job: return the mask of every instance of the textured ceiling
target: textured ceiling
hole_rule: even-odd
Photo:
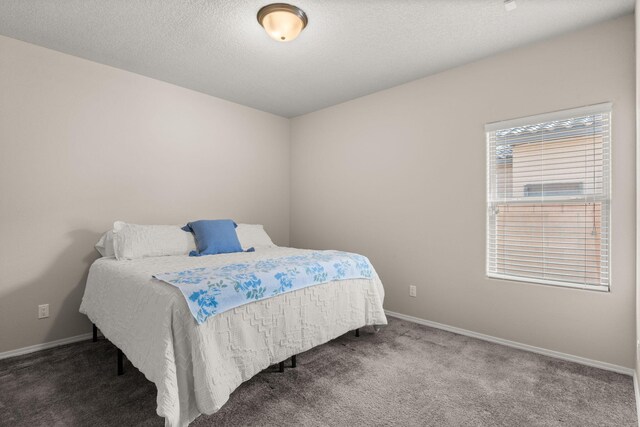
[[[256,21],[256,12],[270,1],[262,0],[0,0],[0,34],[155,78],[286,117],[296,116],[393,86],[489,55],[632,12],[635,0],[517,0],[517,9],[508,13],[500,0],[290,0],[308,13],[309,24],[297,40],[287,43],[278,43],[269,38]]]

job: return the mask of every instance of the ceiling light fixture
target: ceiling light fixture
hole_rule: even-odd
[[[517,5],[515,0],[505,0],[504,2],[504,6],[507,12],[508,11],[512,11],[516,9]]]
[[[308,22],[308,18],[304,11],[297,7],[289,4],[281,3],[276,3],[265,6],[258,11],[257,18],[259,23],[274,40],[285,42],[294,40],[306,26]]]

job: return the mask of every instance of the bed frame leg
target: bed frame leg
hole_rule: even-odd
[[[285,369],[285,365],[283,360],[282,362],[279,363],[279,372],[283,373]]]
[[[96,325],[94,323],[93,326],[93,342],[97,342],[97,335],[98,329]]]
[[[292,366],[292,368],[296,368],[297,366],[297,355],[293,355],[291,358]]]
[[[356,337],[360,337],[360,334],[359,329],[356,329],[355,331],[355,335]]]
[[[117,375],[119,376],[124,374],[124,366],[123,353],[118,347],[117,352]]]

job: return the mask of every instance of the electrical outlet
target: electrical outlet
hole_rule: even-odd
[[[40,319],[49,317],[49,304],[38,305],[38,318]]]
[[[416,286],[409,286],[409,295],[412,297],[416,297],[417,295],[417,293]]]

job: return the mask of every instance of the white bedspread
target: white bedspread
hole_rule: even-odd
[[[117,261],[113,258],[101,258],[91,266],[80,311],[97,325],[105,336],[125,353],[127,357],[157,388],[157,414],[165,418],[165,426],[185,426],[201,413],[210,414],[220,409],[239,385],[270,365],[333,339],[351,330],[367,325],[385,325],[387,321],[382,307],[384,292],[380,278],[345,280],[314,286],[245,305],[212,317],[200,326],[195,322],[180,291],[172,286],[152,278],[151,274],[291,255],[303,250],[288,248],[270,248],[253,252],[200,257],[176,256]]]

